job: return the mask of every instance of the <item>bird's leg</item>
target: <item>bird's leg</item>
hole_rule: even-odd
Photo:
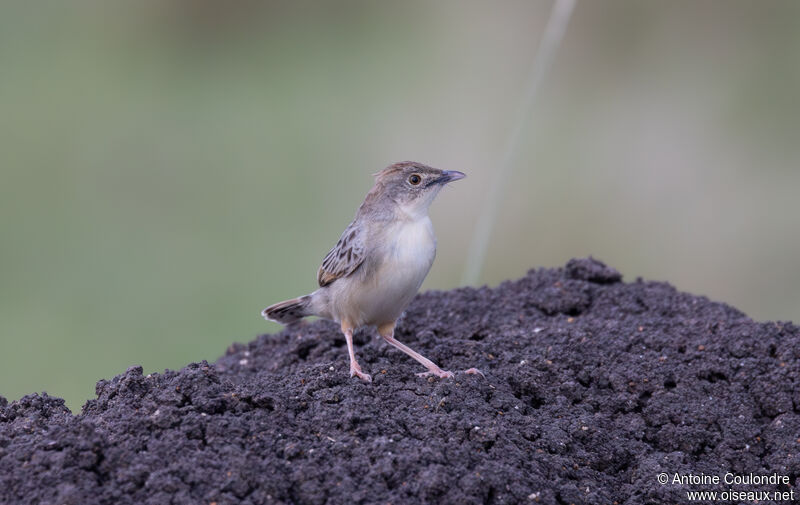
[[[362,372],[361,368],[357,361],[356,361],[353,344],[353,337],[354,327],[347,322],[343,321],[341,325],[341,329],[345,336],[350,360],[350,377],[357,376],[365,382],[371,382],[372,380],[369,374]]]
[[[394,331],[395,323],[393,322],[379,326],[378,331],[381,336],[386,342],[400,350],[416,360],[428,369],[428,372],[417,373],[416,375],[422,377],[434,375],[440,378],[452,377],[454,375],[452,372],[443,370],[430,360],[394,338]]]

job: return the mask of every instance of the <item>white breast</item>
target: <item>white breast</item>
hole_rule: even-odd
[[[435,256],[436,242],[430,217],[426,216],[414,221],[402,222],[388,235],[394,237],[389,248],[398,269],[408,269],[412,271],[423,270],[422,278],[426,275]]]
[[[419,289],[427,274],[434,260],[436,248],[436,242],[431,221],[428,216],[412,221],[402,221],[394,224],[382,234],[386,241],[384,250],[385,260],[364,284],[364,290],[358,298],[364,324],[383,324],[396,320]]]

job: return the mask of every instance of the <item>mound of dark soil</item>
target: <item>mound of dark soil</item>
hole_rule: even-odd
[[[565,268],[532,270],[523,278],[497,287],[424,293],[416,298],[398,327],[397,337],[449,370],[479,367],[487,377],[461,374],[446,380],[417,378],[420,366],[367,331],[356,335],[357,355],[373,384],[349,378],[345,343],[335,324],[322,321],[232,346],[216,364],[191,364],[182,370],[144,376],[139,366],[97,386],[97,398],[88,402],[80,415],[73,416],[59,398],[32,394],[10,404],[0,397],[0,503],[73,504],[450,503],[454,504],[491,503],[600,504],[687,503],[686,491],[731,489],[729,485],[659,484],[659,475],[779,474],[791,483],[732,487],[746,491],[793,492],[800,473],[800,329],[789,323],[756,323],[731,307],[677,291],[666,283],[636,281],[625,285],[616,271],[590,259],[570,261]]]

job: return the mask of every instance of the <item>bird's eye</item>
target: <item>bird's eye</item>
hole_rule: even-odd
[[[408,181],[410,184],[415,186],[420,184],[420,183],[422,179],[420,175],[418,174],[413,174],[409,176]]]

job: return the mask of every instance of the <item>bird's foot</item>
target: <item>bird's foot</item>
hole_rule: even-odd
[[[416,376],[421,377],[436,376],[440,378],[449,378],[454,376],[453,372],[447,371],[442,370],[437,367],[426,372],[417,373]]]
[[[361,371],[360,367],[356,368],[357,367],[351,367],[350,373],[350,377],[352,377],[356,376],[365,382],[369,383],[373,382],[372,381],[371,375],[368,374]]]
[[[416,376],[423,377],[436,376],[440,378],[449,378],[454,376],[454,372],[446,371],[439,369],[431,370],[425,372],[417,373]],[[483,379],[485,376],[479,369],[475,368],[470,368],[465,370],[458,372],[470,375],[480,375]]]

